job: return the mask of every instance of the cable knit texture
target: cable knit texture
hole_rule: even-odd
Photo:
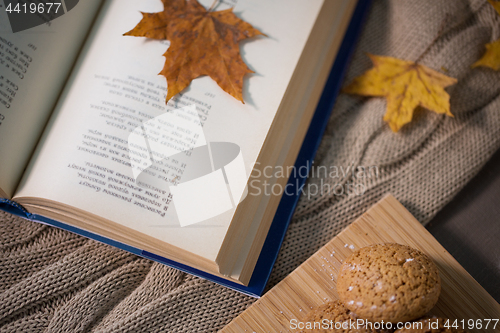
[[[375,0],[372,7],[347,75],[346,82],[370,68],[371,64],[366,52],[416,61],[427,48],[421,63],[458,79],[458,84],[449,88],[453,118],[418,109],[414,121],[395,135],[382,120],[386,105],[384,99],[339,95],[313,166],[340,170],[349,167],[375,167],[376,172],[362,176],[348,172],[339,176],[317,172],[310,175],[282,247],[268,287],[276,284],[356,218],[390,191],[424,225],[473,177],[500,146],[500,73],[484,68],[471,69],[470,65],[480,58],[485,51],[484,44],[500,38],[500,18],[486,0]],[[223,327],[256,300],[209,282],[102,244],[57,229],[31,222],[0,212],[0,332],[213,332]],[[316,190],[326,184],[340,190],[332,192]],[[351,191],[339,192],[349,186]]]

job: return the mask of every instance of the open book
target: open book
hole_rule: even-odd
[[[122,35],[141,21],[141,12],[158,12],[164,10],[161,0],[80,1],[71,11],[46,24],[19,33],[11,33],[6,13],[0,13],[0,185],[0,197],[23,210],[28,218],[58,226],[123,248],[143,256],[155,259],[242,290],[250,283],[265,241],[283,195],[294,198],[287,209],[292,210],[300,191],[296,185],[292,194],[286,184],[297,170],[293,168],[334,61],[342,44],[346,53],[353,42],[342,42],[356,9],[357,0],[222,0],[216,11],[234,6],[234,13],[267,35],[241,44],[241,55],[255,73],[245,76],[243,104],[226,93],[209,77],[196,78],[185,91],[165,104],[166,78],[157,75],[163,67],[168,41],[158,41]],[[311,157],[325,122],[324,115],[309,132],[313,139],[308,152]],[[335,76],[338,84],[346,59],[345,55]],[[209,8],[213,0],[201,0],[202,5]],[[292,213],[281,210],[287,220]],[[272,243],[275,253],[280,246]]]

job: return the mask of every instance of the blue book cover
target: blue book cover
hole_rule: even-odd
[[[287,185],[290,190],[283,194],[248,286],[242,285],[140,249],[116,241],[65,223],[27,212],[23,207],[12,201],[0,198],[0,209],[30,220],[60,228],[124,250],[132,253],[170,266],[190,274],[206,279],[254,297],[260,297],[264,291],[288,227],[301,193],[300,189],[304,186],[307,177],[304,172],[292,173]],[[359,0],[335,60],[306,135],[295,163],[295,168],[300,171],[304,167],[308,169],[312,166],[313,159],[318,148],[336,98],[339,92],[341,84],[357,39],[360,33],[364,19],[370,4],[370,0]]]

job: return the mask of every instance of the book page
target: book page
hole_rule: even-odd
[[[157,12],[163,10],[161,1],[114,0],[105,7],[81,61],[37,151],[37,155],[21,185],[17,197],[41,197],[82,209],[211,260],[215,260],[237,204],[246,194],[244,186],[256,161],[280,103],[322,4],[322,0],[235,0],[221,3],[217,10],[225,9],[232,5],[237,15],[267,35],[241,43],[241,53],[244,60],[255,73],[246,76],[244,84],[244,104],[225,93],[211,78],[204,77],[193,80],[189,88],[165,105],[166,79],[158,75],[165,61],[163,55],[169,46],[168,42],[121,35],[133,28],[141,19],[141,12]],[[200,1],[207,9],[212,4],[212,0]]]
[[[12,33],[5,7],[0,7],[0,171],[0,187],[6,192],[7,196],[12,196],[51,112],[58,96],[80,49],[101,2],[97,0],[82,1],[70,11],[46,24],[23,31]],[[63,11],[61,6],[58,10]]]

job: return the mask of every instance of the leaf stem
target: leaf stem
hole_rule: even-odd
[[[213,4],[211,6],[208,10],[208,12],[210,12],[214,10],[217,5],[219,1],[220,0],[214,0]]]

